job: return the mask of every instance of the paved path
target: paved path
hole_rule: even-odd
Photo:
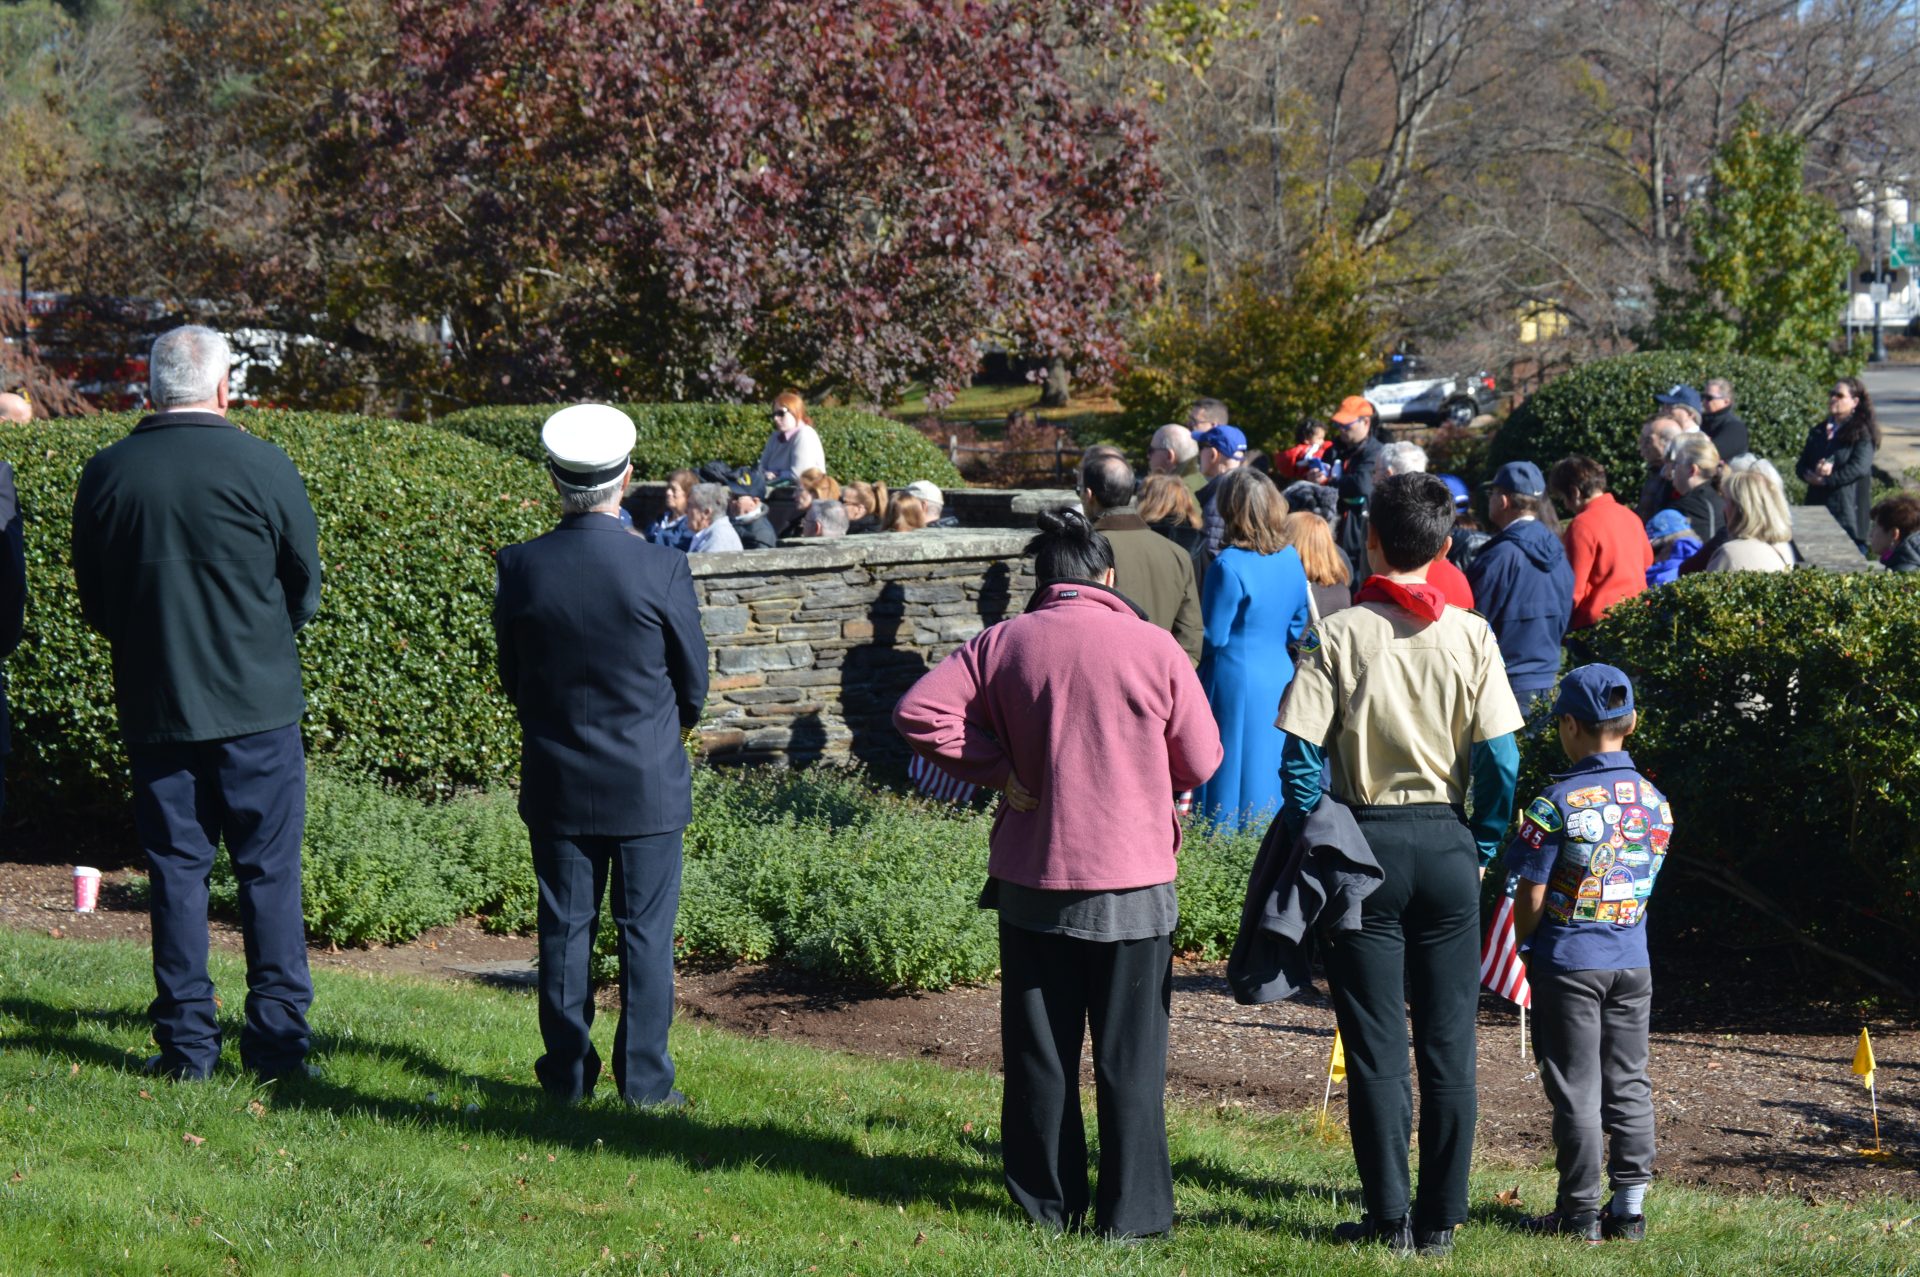
[[[1920,365],[1870,366],[1862,376],[1884,434],[1884,442],[1875,463],[1896,477],[1909,469],[1920,467]]]

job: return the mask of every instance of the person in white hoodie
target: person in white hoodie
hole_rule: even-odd
[[[809,469],[828,470],[823,446],[818,433],[807,418],[804,402],[799,393],[789,390],[776,395],[772,408],[773,425],[756,467],[770,485],[784,480],[795,482]]]

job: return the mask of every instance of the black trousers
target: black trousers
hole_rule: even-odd
[[[1478,1004],[1478,855],[1471,833],[1454,807],[1427,804],[1355,809],[1356,818],[1386,876],[1363,904],[1361,931],[1339,935],[1327,948],[1327,972],[1346,1057],[1352,1141],[1368,1215],[1388,1222],[1412,1213],[1416,1229],[1441,1229],[1466,1220],[1469,1166],[1476,1118],[1475,1018]],[[1412,1045],[1420,1080],[1419,1197],[1410,1204],[1409,1143],[1412,1132],[1412,1091],[1408,1065],[1407,1006],[1412,1014]]]
[[[1091,1028],[1100,1152],[1095,1215],[1101,1232],[1115,1237],[1166,1233],[1173,1224],[1172,1176],[1165,1121],[1165,1082],[1171,986],[1171,936],[1100,943],[1000,923],[1002,978],[1001,1022],[1005,1075],[1002,1116],[1002,1141],[1006,1183],[1013,1200],[1037,1223],[1060,1229],[1080,1227],[1089,1208],[1087,1148],[1080,1103],[1079,1074],[1083,1037]]]
[[[235,871],[249,985],[240,1045],[242,1064],[259,1075],[274,1076],[302,1062],[311,1044],[306,1015],[312,999],[302,908],[301,852],[305,807],[305,756],[297,725],[216,741],[130,746],[136,829],[149,866],[155,999],[149,1008],[164,1067],[188,1078],[210,1074],[222,1050],[212,982],[208,974],[208,886],[217,846],[224,840]]]
[[[620,939],[620,1017],[613,1044],[613,1077],[620,1096],[637,1105],[664,1101],[673,1090],[674,1067],[668,1053],[668,1032],[673,1010],[673,944],[682,870],[682,830],[633,837],[532,835],[531,841],[538,888],[539,1024],[546,1052],[535,1064],[536,1075],[549,1095],[567,1102],[589,1097],[601,1072],[601,1060],[590,1039],[594,1008],[590,964],[601,904],[611,878],[611,911]]]

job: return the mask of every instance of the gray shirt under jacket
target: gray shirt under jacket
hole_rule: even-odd
[[[998,910],[1002,921],[1025,930],[1100,942],[1130,941],[1171,935],[1178,923],[1177,889],[1174,882],[1114,891],[1085,891],[1037,889],[989,877],[979,897],[980,908]]]

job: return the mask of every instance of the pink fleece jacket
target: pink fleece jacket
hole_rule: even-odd
[[[1101,586],[1056,581],[1025,613],[993,626],[960,647],[912,687],[895,709],[895,725],[914,750],[957,778],[1000,789],[1013,773],[1039,799],[1035,811],[1021,813],[1002,803],[991,834],[989,874],[1005,881],[1050,890],[1122,890],[1173,881],[1181,834],[1173,796],[1207,781],[1222,761],[1222,744],[1204,692],[1185,653],[1170,634],[1140,618],[1125,599]]]

